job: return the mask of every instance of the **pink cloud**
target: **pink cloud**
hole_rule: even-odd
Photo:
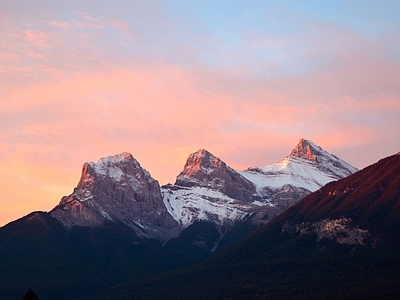
[[[79,28],[83,28],[88,27],[98,29],[102,29],[104,26],[100,20],[89,15],[83,12],[75,11],[76,15],[80,16],[81,20],[77,21],[74,22],[74,27]]]
[[[26,52],[25,51],[26,55],[32,58],[39,59],[44,59],[44,55],[39,53],[27,51]]]
[[[63,29],[67,29],[71,27],[71,24],[67,22],[53,21],[52,21],[48,23],[49,25],[54,27]]]
[[[111,20],[109,21],[110,27],[119,29],[128,30],[129,28],[128,24],[126,22],[119,20]]]
[[[285,86],[288,82],[270,82],[230,77],[223,73],[213,73],[213,82],[203,82],[206,69],[198,73],[164,64],[157,64],[135,69],[109,68],[93,73],[57,73],[52,81],[11,86],[5,92],[1,109],[2,118],[13,115],[10,129],[0,132],[0,137],[9,144],[2,152],[9,163],[4,165],[6,170],[14,168],[15,176],[23,174],[23,182],[5,179],[12,186],[19,186],[22,191],[37,186],[32,196],[36,199],[35,209],[49,209],[56,204],[61,196],[70,192],[78,180],[82,163],[124,151],[130,151],[149,172],[162,183],[173,182],[181,170],[189,153],[204,147],[236,168],[243,169],[250,166],[268,164],[283,158],[302,137],[311,139],[330,152],[340,155],[343,144],[352,147],[363,146],[376,137],[378,130],[361,121],[375,115],[383,115],[399,110],[398,99],[387,94],[363,101],[348,96],[332,101],[313,97],[310,90],[301,92],[301,81],[293,80],[287,90],[280,90],[280,85]],[[11,196],[25,201],[23,196],[4,187]],[[350,163],[354,161],[352,157],[344,154]],[[13,213],[6,206],[4,210],[6,214]],[[28,206],[26,212],[32,207]]]
[[[9,52],[0,52],[0,60],[8,61],[12,60],[10,61],[16,61],[18,60],[20,56],[18,54]]]
[[[24,39],[31,43],[32,45],[36,47],[43,48],[51,47],[53,43],[52,43],[48,33],[42,31],[34,30],[27,30],[23,32],[24,35]]]
[[[103,28],[107,27],[125,30],[126,38],[135,35],[134,39],[117,40],[128,44],[141,42],[151,30],[145,31],[130,28],[122,19],[96,18],[78,11],[72,20],[36,23],[29,26],[6,27],[1,34],[0,51],[1,71],[0,142],[0,189],[12,199],[17,199],[25,214],[33,210],[52,208],[62,196],[71,192],[79,177],[82,164],[86,161],[96,161],[101,157],[128,150],[161,183],[173,182],[181,170],[189,153],[204,147],[237,169],[274,162],[289,154],[300,138],[307,138],[358,167],[362,167],[384,156],[398,151],[400,120],[399,64],[381,57],[376,53],[384,53],[387,44],[372,45],[356,34],[337,27],[314,29],[303,44],[296,37],[282,38],[250,34],[244,38],[251,43],[251,50],[273,49],[285,63],[293,59],[323,62],[306,71],[290,74],[276,62],[254,58],[246,46],[240,47],[241,54],[232,51],[222,58],[228,67],[205,66],[198,57],[215,51],[212,38],[205,36],[206,46],[174,40],[171,52],[150,48],[130,48],[132,53],[113,53],[103,43]],[[22,211],[11,201],[1,203],[1,211],[7,216],[22,216]],[[184,58],[182,63],[172,63],[169,56]],[[97,29],[95,39],[91,33],[91,28]],[[328,52],[330,60],[322,60]],[[44,29],[37,24],[45,24],[49,27]]]

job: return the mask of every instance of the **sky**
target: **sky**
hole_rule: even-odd
[[[114,1],[0,0],[0,226],[34,211],[49,211],[66,195],[70,195],[80,179],[82,164],[127,151],[161,184],[174,183],[189,154],[204,148],[220,158],[235,169],[268,165],[286,157],[302,137],[308,139],[360,169],[400,150],[400,1],[220,1],[216,0],[190,1]]]

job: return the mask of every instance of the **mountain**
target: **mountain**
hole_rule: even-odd
[[[202,149],[190,155],[181,173],[177,176],[175,184],[160,187],[158,183],[130,154],[125,152],[117,155],[103,158],[96,163],[90,162],[84,164],[81,179],[71,195],[62,198],[61,202],[49,213],[68,228],[75,226],[99,226],[107,220],[121,222],[133,229],[138,237],[166,241],[178,237],[181,231],[198,221],[213,223],[219,234],[214,246],[209,251],[217,248],[220,240],[234,227],[244,219],[252,224],[250,231],[263,224],[289,206],[327,182],[347,176],[356,171],[354,167],[323,150],[309,141],[302,139],[287,157],[280,162],[269,166],[258,168],[250,168],[245,171],[235,171],[223,161],[206,150]]]
[[[334,155],[330,154],[309,140],[301,139],[298,144],[287,157],[276,163],[262,167],[253,167],[239,173],[254,184],[256,187],[258,197],[258,201],[286,209],[293,204],[305,196],[325,185],[326,183],[346,177],[359,170]]]
[[[290,207],[272,221],[254,232],[233,248],[201,264],[188,269],[130,281],[122,285],[103,292],[87,299],[156,299],[160,298],[191,299],[383,299],[397,299],[400,289],[400,153],[383,159],[374,164],[343,179],[329,183]]]
[[[127,152],[83,164],[81,179],[71,194],[62,198],[59,204],[49,212],[35,212],[0,228],[0,291],[3,299],[12,299],[32,287],[40,299],[70,299],[84,296],[127,280],[191,266],[232,247],[254,230],[267,223],[284,210],[285,206],[296,201],[302,195],[297,191],[310,194],[309,186],[305,182],[316,182],[322,185],[320,177],[327,181],[334,180],[335,176],[343,176],[352,171],[350,166],[308,141],[302,140],[300,145],[287,157],[288,163],[280,168],[274,166],[275,177],[265,167],[243,171],[235,171],[220,159],[203,149],[190,155],[181,173],[177,176],[175,184],[160,187],[158,182]],[[280,187],[274,184],[274,178],[284,184]],[[308,156],[302,158],[304,150]],[[319,180],[313,179],[314,174]]]
[[[200,250],[203,259],[207,254],[220,251],[234,245],[256,228],[265,224],[288,207],[328,182],[345,177],[357,171],[354,167],[335,156],[330,154],[310,141],[302,139],[287,157],[277,163],[263,167],[255,167],[242,171],[236,171],[219,158],[204,149],[191,154],[187,160],[183,170],[177,177],[175,184],[161,187],[164,203],[168,211],[180,225],[182,231],[196,223],[197,230],[189,229],[191,235],[185,233],[168,242],[165,247],[174,246],[175,251],[188,248]],[[210,225],[213,229],[213,235],[209,231]]]
[[[122,153],[118,155],[104,158],[95,163],[90,162],[84,164],[80,181],[71,195],[62,198],[61,202],[51,212],[35,212],[8,224],[0,229],[0,292],[2,299],[13,299],[24,291],[32,288],[40,299],[73,299],[121,282],[129,278],[138,277],[195,264],[197,260],[170,251],[162,247],[162,242],[180,233],[178,223],[173,219],[164,206],[159,183],[128,153]]]
[[[90,162],[84,164],[80,181],[72,194],[62,198],[61,202],[49,213],[68,228],[75,226],[99,226],[107,220],[112,221],[118,220],[133,229],[139,237],[165,240],[177,234],[177,222],[173,219],[164,206],[160,188],[158,182],[128,153],[124,153],[100,159],[97,163]]]
[[[10,223],[0,229],[0,287],[1,299],[10,300],[22,296],[30,287],[34,290],[39,299],[73,299],[85,296],[113,285],[121,283],[130,278],[139,277],[185,267],[198,262],[163,248],[160,241],[138,237],[133,229],[122,222],[106,220],[101,226],[74,226],[70,228],[66,227],[50,214],[45,212],[34,212],[26,216]]]
[[[256,189],[253,183],[245,178],[220,159],[203,148],[189,156],[183,170],[177,177],[174,185],[169,184],[161,187],[164,203],[169,213],[180,225],[181,232],[179,236],[168,241],[164,247],[173,251],[197,258],[199,262],[210,256],[213,252],[218,252],[235,244],[259,226],[267,222],[279,212],[273,207],[265,207],[252,203],[252,198],[256,196]]]
[[[224,194],[231,198],[244,201],[251,202],[252,197],[255,193],[255,186],[221,160],[213,155],[205,149],[202,149],[190,155],[184,167],[184,169],[178,176],[176,180],[175,185],[186,187],[196,187],[207,188]]]

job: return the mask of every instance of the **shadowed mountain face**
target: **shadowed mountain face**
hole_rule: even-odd
[[[269,299],[397,299],[400,288],[400,154],[382,160],[344,179],[330,183],[297,203],[266,225],[258,229],[235,247],[198,266],[177,272],[139,280],[134,280],[120,287],[116,287],[97,295],[95,299],[155,299],[164,295],[176,299]]]
[[[100,226],[92,227],[75,226],[68,229],[50,214],[42,212],[34,212],[25,217],[10,223],[0,229],[0,283],[1,299],[15,299],[28,289],[32,288],[40,300],[65,299],[75,299],[95,292],[122,282],[130,278],[139,277],[187,266],[194,263],[190,259],[163,249],[161,242],[139,238],[131,228],[124,223],[107,221]]]

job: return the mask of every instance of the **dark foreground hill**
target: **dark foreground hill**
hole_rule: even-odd
[[[274,220],[252,234],[234,248],[200,265],[187,269],[134,280],[97,294],[88,299],[333,299],[398,299],[400,289],[400,153],[382,160],[344,179],[330,183],[302,200],[284,212]]]
[[[1,228],[0,233],[0,299],[14,299],[23,292],[32,288],[41,300],[52,299],[71,299],[84,296],[114,285],[130,278],[148,275],[186,266],[191,262],[179,255],[162,248],[160,242],[153,240],[144,240],[137,237],[131,229],[123,224],[112,222],[106,222],[100,227],[75,227],[68,230],[49,214],[42,212],[34,212]]]

